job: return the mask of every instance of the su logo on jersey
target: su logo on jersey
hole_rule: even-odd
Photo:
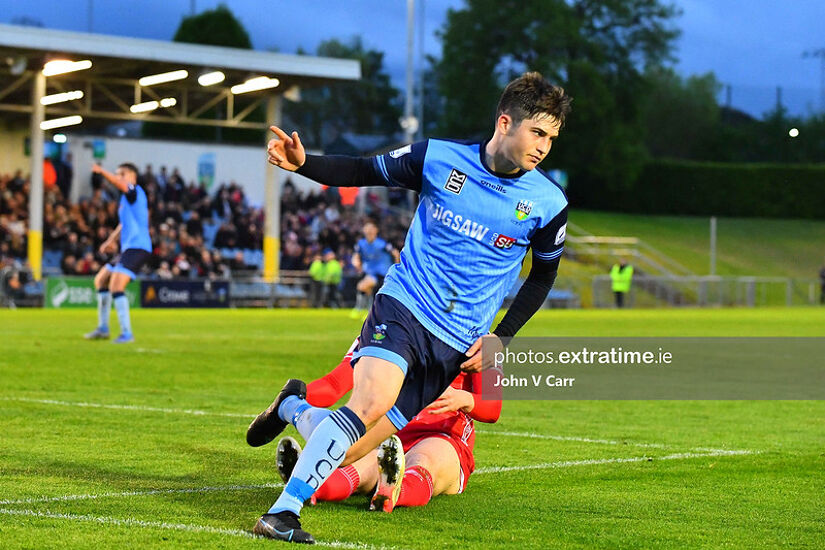
[[[495,234],[492,243],[494,247],[506,250],[511,248],[515,243],[517,239],[512,237],[507,236],[502,234]]]

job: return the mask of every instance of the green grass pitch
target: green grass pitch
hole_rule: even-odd
[[[248,420],[269,403],[287,376],[312,379],[335,365],[360,328],[345,312],[315,312],[303,310],[133,311],[137,343],[124,347],[81,339],[94,326],[94,311],[0,311],[0,548],[266,548],[279,543],[251,538],[247,532],[280,492],[273,464],[274,445],[252,450],[243,441]],[[477,424],[476,471],[464,495],[436,498],[425,508],[399,509],[390,515],[365,511],[366,497],[304,509],[304,526],[323,544],[341,548],[757,548],[824,548],[825,540],[825,402],[542,401],[506,402],[498,425]],[[816,308],[741,310],[553,311],[539,313],[523,330],[523,335],[611,336],[825,336],[825,314]]]

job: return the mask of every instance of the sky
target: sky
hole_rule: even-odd
[[[714,72],[719,80],[730,87],[732,105],[758,117],[775,106],[778,86],[782,87],[782,102],[795,116],[825,111],[821,88],[825,83],[823,60],[803,57],[805,51],[825,48],[825,0],[672,0],[683,12],[675,23],[683,32],[676,46],[677,71],[684,76]],[[362,35],[367,47],[384,51],[386,66],[396,86],[403,89],[406,57],[406,2],[402,0],[315,0],[296,2],[277,0],[224,0],[248,31],[255,49],[274,49],[291,54],[299,47],[312,53],[322,40]],[[22,16],[39,21],[47,28],[88,32],[90,7],[92,32],[170,41],[183,16],[190,14],[193,4],[197,11],[214,8],[219,0],[144,0],[127,2],[120,0],[0,0],[0,22],[9,23]],[[440,56],[440,44],[435,33],[445,22],[448,8],[461,8],[463,0],[423,0],[425,53]],[[723,91],[720,102],[727,100]],[[140,9],[124,8],[139,5]]]

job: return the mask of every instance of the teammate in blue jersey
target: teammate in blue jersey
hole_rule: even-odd
[[[352,317],[360,316],[359,310],[370,308],[370,297],[381,288],[386,274],[392,264],[398,261],[399,253],[392,245],[378,236],[378,228],[375,222],[371,220],[365,223],[363,229],[364,237],[357,242],[352,260],[353,264],[361,275],[356,288],[358,293],[356,299],[356,303]]]
[[[277,137],[268,143],[269,162],[330,186],[387,186],[411,189],[419,193],[420,201],[398,263],[392,266],[362,328],[359,347],[353,356],[355,385],[347,405],[335,411],[312,407],[305,401],[306,385],[300,380],[289,380],[273,403],[250,424],[246,441],[254,447],[270,442],[293,419],[310,411],[314,429],[280,497],[253,529],[259,535],[296,542],[313,542],[312,536],[300,527],[299,515],[303,504],[339,465],[352,463],[400,428],[433,401],[447,388],[460,371],[477,372],[482,368],[481,345],[504,298],[515,281],[528,248],[532,248],[532,269],[508,311],[493,333],[499,337],[513,337],[543,303],[555,279],[565,237],[567,200],[559,185],[536,167],[547,155],[570,110],[570,97],[535,73],[527,73],[507,85],[499,102],[492,138],[481,142],[464,142],[436,139],[415,143],[375,158],[306,155],[297,132],[289,136],[278,127],[271,127]]]
[[[88,339],[106,339],[110,338],[109,325],[110,308],[113,301],[122,333],[113,343],[129,343],[134,341],[130,320],[129,303],[124,291],[130,280],[136,278],[138,272],[151,256],[152,247],[149,229],[149,218],[147,196],[138,182],[138,170],[132,163],[124,163],[119,166],[114,174],[95,164],[92,172],[99,174],[121,192],[118,211],[120,223],[105,242],[100,246],[100,252],[106,254],[115,250],[119,239],[121,253],[111,262],[103,266],[95,277],[95,287],[97,291],[98,311],[98,327],[84,336]]]

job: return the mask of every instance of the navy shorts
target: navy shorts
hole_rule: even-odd
[[[123,273],[129,276],[133,279],[137,279],[137,274],[143,265],[147,263],[152,254],[146,250],[130,248],[124,251],[111,262],[108,264],[111,272]]]
[[[352,365],[361,357],[368,356],[384,359],[397,365],[406,375],[395,406],[386,414],[399,431],[415,416],[442,394],[460,372],[460,365],[466,360],[466,356],[440,340],[425,328],[401,302],[385,294],[378,294],[361,331],[359,349],[353,354]]]

